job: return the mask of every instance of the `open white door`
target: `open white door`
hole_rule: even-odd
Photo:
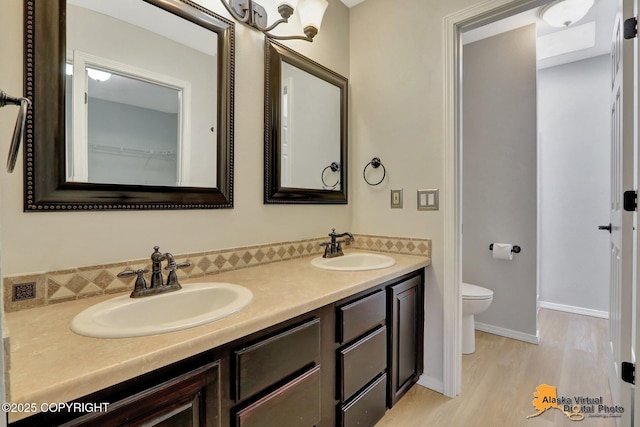
[[[640,341],[640,313],[637,312],[640,307],[640,274],[637,267],[640,266],[640,233],[638,229],[638,215],[636,212],[635,221],[635,244],[636,255],[635,283],[635,287],[633,297],[634,304],[633,309],[633,314],[635,330],[635,339],[632,345],[633,357],[629,361],[635,366],[636,362],[637,346]],[[636,172],[635,177],[636,181],[636,185],[634,189],[637,193],[640,188],[640,172],[637,167],[640,165],[640,147],[638,143],[638,124],[640,121],[640,83],[635,79],[635,92],[636,98],[634,115],[635,119],[636,155]],[[632,420],[636,425],[640,420],[640,391],[636,390],[632,395],[634,401],[630,403],[633,405]],[[640,70],[640,44],[638,41],[638,35],[633,40],[633,48],[636,55],[635,60],[636,66],[636,70]],[[634,3],[634,9],[632,15],[625,15],[626,18],[637,17],[639,13],[637,0]],[[626,44],[632,44],[628,39]]]
[[[621,380],[621,363],[627,361],[631,361],[633,356],[632,345],[634,266],[635,261],[634,246],[634,216],[632,212],[626,212],[623,208],[623,191],[634,189],[634,144],[634,79],[635,43],[630,40],[624,40],[624,18],[634,16],[634,12],[636,0],[618,0],[619,7],[614,31],[611,58],[612,72],[611,115],[611,212],[609,230],[611,237],[610,255],[611,259],[610,291],[609,350],[609,379],[613,403],[625,408],[622,418],[617,419],[619,426],[631,426],[633,421],[631,393],[631,385]]]

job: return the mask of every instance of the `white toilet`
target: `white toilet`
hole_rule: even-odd
[[[467,283],[462,283],[461,291],[462,297],[462,354],[470,354],[475,352],[475,320],[474,315],[485,311],[491,304],[493,297],[493,291],[479,286]]]

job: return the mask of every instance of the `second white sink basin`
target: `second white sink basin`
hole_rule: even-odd
[[[359,271],[381,269],[392,266],[396,263],[395,259],[387,255],[368,253],[348,253],[344,255],[332,258],[327,258],[319,257],[312,259],[311,264],[316,267],[329,270],[346,271]]]
[[[185,284],[180,290],[138,298],[131,298],[127,295],[114,298],[94,305],[79,313],[72,321],[70,327],[75,333],[86,336],[101,338],[118,338],[144,336],[175,331],[190,328],[218,320],[241,310],[253,300],[253,293],[247,288],[234,284],[217,282]]]

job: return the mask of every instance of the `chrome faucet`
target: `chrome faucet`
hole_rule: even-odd
[[[329,235],[332,241],[328,242],[323,242],[319,245],[326,247],[322,258],[331,258],[340,256],[344,255],[341,244],[344,243],[347,245],[355,241],[354,236],[348,232],[337,234],[334,228]],[[346,239],[342,240],[337,239],[346,236]]]
[[[120,272],[117,276],[121,278],[127,278],[136,275],[137,277],[134,287],[134,289],[130,295],[131,298],[136,298],[182,289],[178,281],[176,270],[182,268],[190,266],[190,262],[176,263],[173,255],[167,252],[163,254],[159,252],[159,247],[155,245],[154,251],[151,255],[152,272],[151,273],[151,283],[148,288],[144,275],[150,271],[146,269],[132,270],[127,270]],[[169,271],[165,284],[162,272],[162,262],[167,260],[167,265],[164,269]]]

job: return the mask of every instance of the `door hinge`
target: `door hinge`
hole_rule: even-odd
[[[636,37],[637,35],[637,20],[636,16],[628,19],[627,18],[624,22],[624,38],[627,39],[632,39]]]
[[[630,191],[625,191],[623,194],[623,209],[626,211],[632,212],[637,210],[637,192],[632,190],[628,190]]]
[[[626,382],[635,385],[635,364],[628,362],[622,362],[621,365],[621,379]]]

